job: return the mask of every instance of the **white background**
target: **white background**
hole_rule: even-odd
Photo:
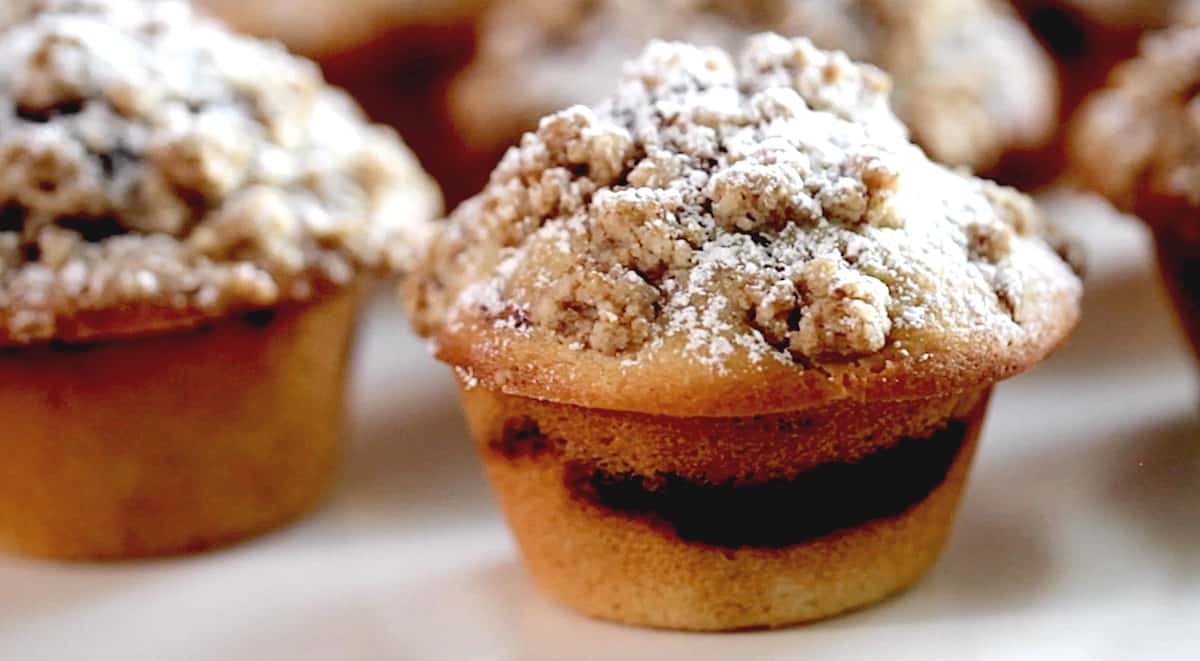
[[[387,300],[373,307],[360,347],[353,401],[352,444],[340,483],[326,506],[298,526],[228,550],[189,558],[105,566],[58,565],[19,559],[0,559],[0,660],[51,659],[688,659],[1014,659],[1200,659],[1200,426],[1194,366],[1156,283],[1147,238],[1136,224],[1107,214],[1099,205],[1058,197],[1050,208],[1085,240],[1092,257],[1085,321],[1072,344],[1042,368],[1000,387],[954,535],[938,567],[916,588],[871,610],[816,625],[775,632],[709,636],[651,632],[585,620],[542,599],[527,581],[475,461],[447,370],[432,362]]]

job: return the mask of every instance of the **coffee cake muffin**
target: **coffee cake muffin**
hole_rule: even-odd
[[[437,191],[393,133],[366,124],[349,98],[325,85],[316,67],[272,46],[233,35],[178,0],[38,0],[27,17],[0,31],[0,415],[6,422],[0,445],[0,548],[59,558],[104,559],[186,551],[228,542],[282,523],[309,508],[328,484],[337,455],[346,360],[360,292],[371,280],[410,269],[441,207]]]
[[[1049,138],[1055,123],[1057,86],[1052,64],[1014,12],[1005,4],[988,0],[925,0],[903,3],[886,0],[771,0],[749,3],[723,1],[670,0],[663,2],[620,0],[549,2],[545,0],[499,0],[485,18],[479,56],[451,89],[451,105],[455,120],[470,142],[483,147],[505,147],[546,113],[576,103],[595,102],[607,85],[620,77],[622,61],[639,51],[651,37],[675,38],[708,45],[734,47],[749,34],[764,29],[811,38],[821,47],[838,49],[888,70],[897,82],[893,102],[916,139],[937,161],[987,171],[1009,152],[1031,150]]]
[[[456,369],[472,433],[531,573],[546,593],[592,616],[643,625],[703,631],[787,625],[867,605],[911,584],[933,563],[949,531],[993,384],[1039,362],[1068,336],[1077,321],[1081,282],[1042,236],[1042,222],[1030,200],[1013,191],[934,164],[913,144],[889,108],[887,75],[801,40],[761,34],[749,42],[736,65],[723,51],[656,41],[629,67],[616,95],[592,109],[577,106],[549,116],[504,157],[484,191],[455,210],[408,285],[408,301],[419,330],[432,336],[436,355]]]
[[[1145,220],[1155,237],[1161,273],[1173,297],[1181,319],[1194,346],[1200,349],[1200,154],[1200,119],[1195,111],[1200,94],[1200,27],[1181,27],[1151,35],[1144,42],[1139,56],[1117,68],[1108,87],[1089,98],[1073,128],[1071,148],[1075,178],[1080,184],[1107,197],[1116,206]]]

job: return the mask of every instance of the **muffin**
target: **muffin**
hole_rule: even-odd
[[[789,35],[807,36],[823,47],[847,51],[853,58],[869,61],[891,72],[897,84],[893,102],[917,141],[938,161],[990,172],[1007,154],[1035,149],[1050,136],[1056,121],[1057,88],[1052,63],[1009,6],[989,0],[924,0],[902,4],[888,0],[766,0],[761,2],[616,0],[553,2],[542,0],[499,0],[484,18],[479,55],[451,88],[451,111],[466,140],[482,151],[502,149],[545,114],[575,103],[595,102],[608,83],[619,79],[622,61],[639,51],[652,36],[732,48],[754,31],[769,29]]]
[[[310,508],[329,482],[337,455],[347,354],[361,292],[373,280],[410,269],[440,210],[439,194],[392,131],[367,125],[349,98],[325,85],[316,67],[276,47],[233,35],[180,0],[44,0],[29,3],[30,13],[0,32],[0,385],[0,454],[0,548],[59,559],[110,559],[188,551],[230,542],[286,522]]]
[[[1155,237],[1161,273],[1193,345],[1200,348],[1200,223],[1196,222],[1200,203],[1200,121],[1195,112],[1200,89],[1200,27],[1180,27],[1152,35],[1145,40],[1139,55],[1116,69],[1109,85],[1087,101],[1072,129],[1073,170],[1077,183],[1104,196],[1120,209],[1144,219]]]
[[[629,66],[616,94],[592,109],[578,106],[551,115],[504,156],[484,191],[456,209],[408,283],[407,299],[419,331],[431,336],[436,356],[455,368],[472,434],[531,574],[548,594],[588,615],[633,624],[695,631],[783,626],[865,606],[910,585],[932,565],[949,531],[993,385],[1039,362],[1066,338],[1077,322],[1081,283],[1044,237],[1035,205],[1016,192],[934,164],[915,146],[888,106],[889,79],[878,69],[769,33],[751,39],[735,64],[722,50],[655,41]]]

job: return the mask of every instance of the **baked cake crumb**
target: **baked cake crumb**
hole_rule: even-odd
[[[656,41],[629,67],[615,96],[594,108],[573,107],[548,117],[503,157],[485,190],[453,213],[417,277],[412,305],[418,327],[425,332],[482,318],[504,332],[545,334],[574,349],[619,357],[626,364],[677,340],[698,361],[720,367],[733,354],[807,362],[865,357],[917,333],[982,328],[1002,342],[1021,333],[1025,288],[1065,268],[1041,238],[1042,224],[1035,206],[1020,193],[937,166],[912,144],[888,105],[889,78],[875,67],[855,65],[844,54],[820,51],[808,41],[763,34],[750,40],[736,65],[722,50]]]
[[[315,65],[289,55],[278,46],[234,35],[217,23],[195,14],[183,0],[31,0],[12,4],[0,23],[0,110],[0,324],[13,341],[53,339],[60,322],[82,312],[146,305],[196,317],[215,317],[234,309],[307,299],[323,288],[345,286],[360,273],[385,274],[408,269],[431,234],[429,220],[440,211],[440,195],[413,157],[390,130],[369,125],[349,97],[326,86]]]

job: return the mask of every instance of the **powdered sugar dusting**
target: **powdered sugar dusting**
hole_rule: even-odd
[[[369,125],[349,97],[328,87],[313,64],[290,55],[276,45],[234,35],[219,24],[196,14],[184,0],[19,0],[0,16],[0,161],[0,318],[1,336],[27,341],[55,338],[58,324],[79,312],[145,305],[203,318],[234,309],[307,299],[319,287],[345,287],[360,273],[385,274],[409,269],[432,233],[431,219],[440,212],[440,194],[391,130]]]
[[[764,34],[751,40],[736,64],[722,51],[657,41],[629,66],[616,96],[593,109],[577,106],[548,117],[505,156],[484,192],[455,211],[418,278],[414,306],[417,325],[426,332],[480,318],[513,333],[547,334],[573,349],[615,356],[627,367],[669,346],[678,347],[694,361],[721,371],[734,361],[753,365],[771,359],[808,364],[867,356],[913,337],[983,331],[1001,342],[1022,333],[1023,303],[1031,279],[1071,276],[1040,237],[1040,220],[1031,202],[1017,193],[934,165],[911,143],[887,104],[889,81],[883,73],[807,43]]]

